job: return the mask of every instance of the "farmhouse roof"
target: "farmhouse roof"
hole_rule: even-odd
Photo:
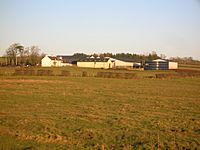
[[[58,57],[54,56],[47,56],[52,60],[60,60]]]

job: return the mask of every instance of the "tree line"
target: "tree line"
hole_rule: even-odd
[[[127,53],[115,53],[117,54],[109,53],[103,53],[97,54],[95,53],[91,55],[89,55],[82,53],[76,53],[72,56],[75,56],[77,58],[84,58],[92,56],[97,57],[110,57],[118,59],[128,60],[143,61],[149,60],[162,59],[166,59],[166,55],[165,54],[161,54],[159,55],[154,51],[153,51],[150,53],[145,55],[143,54]],[[200,64],[200,61],[198,60],[196,60],[191,57],[173,57],[169,58],[170,61],[174,61],[179,63],[182,64]]]
[[[45,54],[41,53],[41,49],[37,46],[24,47],[24,46],[19,43],[15,43],[11,45],[10,45],[8,49],[6,49],[4,56],[0,59],[4,59],[4,61],[1,61],[1,66],[33,66],[40,65],[41,61],[41,59],[45,56],[43,55]]]
[[[191,57],[182,57],[184,58],[178,57],[171,57],[170,60],[173,61],[177,62],[181,64],[191,64],[198,65],[199,64],[200,66],[200,61],[199,60],[195,60]]]
[[[117,54],[109,53],[103,53],[97,54],[95,53],[91,55],[89,55],[82,53],[76,53],[72,56],[83,58],[84,57],[94,56],[95,57],[109,57],[118,59],[131,60],[136,60],[140,61],[149,60],[160,59],[160,58],[164,59],[167,57],[163,54],[162,53],[159,57],[155,51],[153,51],[147,55],[142,55],[131,53],[115,53]]]
[[[41,59],[46,55],[40,51],[42,50],[37,46],[24,47],[22,44],[18,43],[13,43],[15,44],[10,45],[8,49],[5,50],[5,53],[3,57],[0,57],[0,66],[36,66],[41,64]],[[154,51],[152,51],[152,52],[146,55],[130,53],[115,53],[117,54],[109,53],[105,53],[95,54],[97,53],[92,54],[93,56],[100,57],[110,57],[118,59],[121,59],[129,61],[132,60],[137,61],[141,61],[159,59],[164,59],[167,57],[163,54],[159,55]],[[200,61],[196,60],[195,60],[191,57],[182,57],[184,58],[178,57],[171,57],[170,60],[175,61],[182,64],[200,64]],[[82,53],[77,53],[73,54],[73,56],[78,59],[78,58],[82,59],[91,56],[91,55],[86,54]]]

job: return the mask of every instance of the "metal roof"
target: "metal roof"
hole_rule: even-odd
[[[90,58],[92,57],[87,57],[89,58],[81,59],[80,58],[79,62],[106,62],[111,58],[106,58],[94,57]]]
[[[63,55],[59,55],[56,57],[62,58],[63,62],[68,63],[70,63],[81,60],[81,59],[85,59],[85,58],[83,55],[82,57],[78,56],[69,56]]]
[[[60,60],[58,57],[54,56],[47,56],[52,60]]]

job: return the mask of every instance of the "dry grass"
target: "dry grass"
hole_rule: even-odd
[[[198,149],[200,145],[200,78],[183,78],[159,80],[154,78],[150,79],[144,78],[140,78],[132,80],[107,78],[84,77],[62,77],[58,76],[50,77],[43,77],[1,76],[0,82],[0,149],[22,149],[26,148],[39,149],[140,149],[144,148],[149,149],[155,149],[159,148],[164,149],[185,149]]]

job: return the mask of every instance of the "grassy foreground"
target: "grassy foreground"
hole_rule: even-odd
[[[140,149],[144,148],[149,149],[185,149],[196,149],[200,148],[200,78],[187,78],[165,79],[164,80],[152,78],[124,79],[98,78],[92,77],[66,77],[54,76],[50,77],[30,76],[0,76],[0,149],[97,149]]]

